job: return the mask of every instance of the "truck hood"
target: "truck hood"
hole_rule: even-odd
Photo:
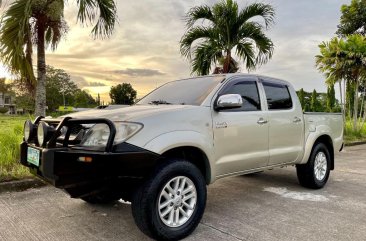
[[[74,113],[62,116],[63,117],[69,116],[76,119],[85,118],[105,118],[109,119],[113,121],[138,121],[146,117],[157,115],[170,112],[183,111],[194,108],[199,108],[199,106],[181,105],[136,105],[112,110],[104,110],[96,109]]]

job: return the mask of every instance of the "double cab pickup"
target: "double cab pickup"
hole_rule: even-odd
[[[146,235],[158,240],[177,240],[185,237],[194,231],[202,217],[206,203],[206,186],[223,177],[247,174],[289,165],[295,165],[299,184],[307,188],[320,189],[326,184],[331,170],[335,168],[334,157],[335,153],[343,149],[343,119],[341,114],[317,113],[304,113],[295,91],[289,82],[268,77],[248,74],[227,74],[185,79],[170,82],[156,89],[132,106],[109,110],[91,110],[68,115],[56,119],[48,117],[38,117],[33,121],[27,120],[24,127],[24,141],[21,145],[21,163],[30,168],[34,174],[58,188],[65,190],[72,198],[79,198],[89,203],[105,203],[123,199],[131,202],[133,216],[137,225]]]

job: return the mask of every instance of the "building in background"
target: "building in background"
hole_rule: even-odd
[[[15,100],[15,96],[10,93],[2,92],[0,92],[0,108],[4,108],[8,109],[8,112],[5,113],[12,114],[16,114],[16,109]]]

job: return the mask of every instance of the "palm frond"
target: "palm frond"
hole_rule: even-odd
[[[79,21],[83,24],[94,23],[94,21],[97,21],[95,25],[92,30],[92,35],[97,38],[109,37],[113,32],[117,18],[117,13],[116,6],[114,0],[77,0],[77,2],[79,9],[77,17]]]
[[[67,33],[69,29],[69,28],[65,20],[63,18],[58,21],[49,22],[47,25],[46,30],[45,41],[46,39],[46,44],[51,46],[52,51],[56,50],[57,47],[59,43],[62,39]]]
[[[210,27],[204,27],[198,26],[190,29],[184,34],[180,42],[180,50],[181,54],[189,59],[191,58],[192,48],[192,43],[196,41],[202,39],[209,39],[213,40],[215,35],[215,29],[214,29]]]
[[[238,20],[238,24],[239,26],[245,23],[250,19],[256,17],[262,17],[264,20],[266,28],[270,27],[274,22],[275,12],[274,8],[270,5],[268,4],[258,3],[254,3],[246,7],[239,13]]]
[[[217,47],[214,43],[207,41],[198,46],[195,50],[194,53],[194,57],[192,60],[192,73],[195,73],[199,75],[206,75],[210,73],[211,68],[212,64],[216,62],[218,59],[222,57],[222,53],[220,48]]]
[[[241,41],[236,47],[236,53],[239,57],[243,58],[242,59],[245,63],[246,69],[251,70],[255,69],[256,65],[256,59],[254,51],[254,47],[252,43],[250,42]]]
[[[185,18],[187,28],[191,28],[194,24],[196,21],[200,20],[204,21],[207,20],[213,22],[216,20],[213,17],[213,15],[209,6],[205,5],[201,6],[192,7],[186,15]]]
[[[10,72],[16,75],[20,75],[24,77],[33,81],[35,80],[32,63],[27,60],[25,49],[29,52],[29,39],[30,32],[29,19],[31,16],[31,6],[32,0],[17,0],[11,4],[4,14],[1,20],[0,37],[0,57],[3,63],[9,68]]]
[[[272,57],[274,49],[274,46],[271,40],[263,33],[262,28],[258,23],[248,22],[241,26],[241,27],[238,34],[239,43],[243,41],[247,42],[250,41],[254,42],[256,44],[253,46],[256,50],[255,65],[261,65],[267,63],[270,58]]]

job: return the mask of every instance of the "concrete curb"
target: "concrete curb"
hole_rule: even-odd
[[[346,143],[345,146],[353,146],[366,144],[366,141],[360,141],[356,142]]]
[[[6,182],[0,183],[0,193],[9,192],[20,191],[24,191],[31,188],[36,188],[45,186],[47,184],[39,179],[25,179],[23,180],[19,180]]]

